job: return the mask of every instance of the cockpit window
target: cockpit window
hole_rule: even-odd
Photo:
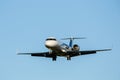
[[[46,41],[51,40],[52,40],[56,41],[57,40],[53,38],[50,38],[46,39]]]

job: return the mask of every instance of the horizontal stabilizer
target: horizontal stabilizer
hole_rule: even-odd
[[[87,39],[84,37],[71,37],[69,38],[63,38],[60,40],[69,40],[80,39]]]

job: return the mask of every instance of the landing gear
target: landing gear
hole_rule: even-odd
[[[71,60],[71,58],[69,54],[67,57],[67,60]]]
[[[56,61],[57,57],[55,55],[53,58],[52,56],[52,61]]]

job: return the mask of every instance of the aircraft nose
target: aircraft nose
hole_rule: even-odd
[[[57,46],[58,44],[58,42],[56,41],[46,41],[45,44],[46,47],[49,48],[53,48]]]

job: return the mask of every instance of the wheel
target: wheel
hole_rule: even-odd
[[[52,61],[56,61],[56,57],[57,59],[56,55],[55,57],[52,57]]]
[[[67,56],[67,60],[71,60],[71,57],[69,56]]]

